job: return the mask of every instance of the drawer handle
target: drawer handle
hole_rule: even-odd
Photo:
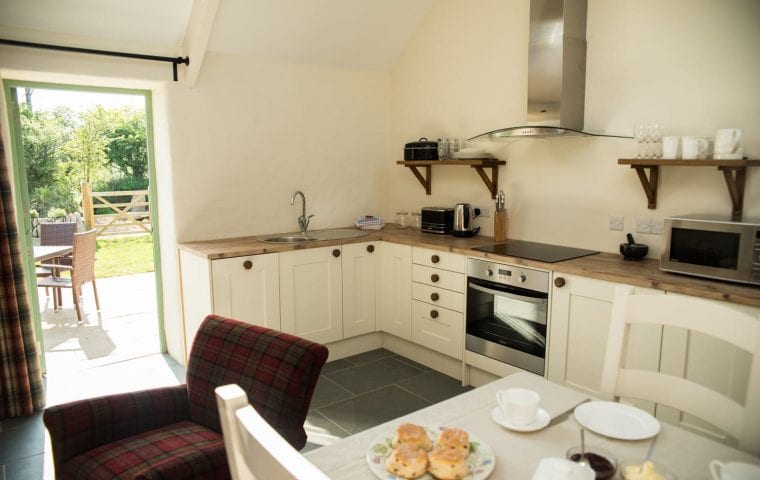
[[[432,255],[431,258],[431,262],[435,264],[440,262],[440,257],[437,255]]]
[[[432,301],[436,301],[439,300],[439,294],[437,293],[432,293],[430,296],[430,297]]]
[[[247,260],[243,262],[243,266],[246,270],[250,270],[252,268],[253,264],[251,260]]]
[[[366,248],[366,249],[369,253],[373,253],[375,249],[374,245],[368,245]]]
[[[437,318],[439,315],[438,311],[436,310],[431,310],[430,314],[431,318]]]
[[[566,283],[565,279],[562,277],[558,277],[554,279],[554,285],[558,288],[559,288],[563,287]]]
[[[341,253],[340,249],[335,249],[332,251],[332,255],[337,258],[338,257],[340,257]]]
[[[432,274],[431,277],[431,281],[435,283],[439,281],[439,275],[437,274]]]

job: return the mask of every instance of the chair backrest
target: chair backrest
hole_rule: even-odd
[[[327,347],[296,336],[210,314],[201,324],[192,345],[187,367],[187,383],[190,407],[190,416],[193,421],[220,432],[219,416],[214,391],[219,386],[236,383],[247,393],[249,403],[254,406],[263,418],[298,450],[306,444],[306,434],[303,427],[317,380],[328,355]]]
[[[738,440],[740,448],[755,453],[760,452],[760,316],[730,303],[674,294],[658,295],[634,293],[633,287],[619,285],[615,291],[608,342],[602,379],[602,395],[616,400],[622,397],[643,399],[666,405],[696,416],[721,429]],[[752,358],[748,374],[746,397],[742,403],[695,382],[664,373],[624,368],[630,325],[635,323],[673,326],[701,333],[724,341],[750,353]]]
[[[246,394],[238,385],[232,384],[215,388],[217,404],[228,462],[233,480],[267,480],[271,479],[284,480],[330,480],[327,476],[298,452],[264,420],[248,402]]]
[[[77,230],[77,223],[73,222],[67,222],[65,223],[41,223],[39,226],[40,230],[39,234],[40,238],[40,245],[46,246],[53,245],[73,245],[73,237]]]
[[[73,247],[71,264],[72,268],[72,284],[76,285],[80,285],[86,282],[95,280],[95,269],[94,271],[96,248],[97,233],[96,228],[88,231],[80,233],[73,234]]]

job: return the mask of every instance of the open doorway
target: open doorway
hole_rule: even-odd
[[[89,396],[100,387],[92,384],[92,372],[99,367],[166,351],[163,337],[156,211],[152,158],[150,92],[87,88],[11,81],[5,89],[14,122],[13,135],[18,208],[25,226],[30,282],[31,300],[44,357],[49,405]],[[79,293],[71,288],[53,288],[61,283],[71,284],[71,268],[89,268],[82,258],[88,256],[78,234],[95,231],[94,282],[85,282]]]

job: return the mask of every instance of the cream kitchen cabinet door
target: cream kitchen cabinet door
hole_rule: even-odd
[[[379,246],[377,298],[377,329],[410,341],[412,337],[411,317],[412,313],[412,246],[385,242],[381,242]]]
[[[377,270],[378,242],[365,242],[367,243],[347,244],[342,246],[342,277],[343,315],[343,339],[376,331],[376,298]]]
[[[229,258],[211,261],[213,303],[214,313],[248,323],[281,330],[280,313],[279,274],[278,253],[261,255]]]
[[[292,251],[279,253],[280,291],[280,310],[282,330],[319,343],[327,343],[339,340],[343,337],[342,304],[341,246],[333,246]]]
[[[609,332],[610,318],[616,283],[554,272],[547,352],[547,379],[564,384],[598,397],[600,396],[601,377]],[[635,325],[631,332],[631,345],[627,353],[626,364],[632,367],[654,370],[658,369],[662,331],[661,327],[650,325]],[[634,401],[635,405],[653,412],[652,403]],[[664,292],[647,289],[639,289],[652,293],[664,294]]]

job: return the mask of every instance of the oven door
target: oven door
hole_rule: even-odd
[[[545,368],[548,300],[548,293],[527,290],[479,279],[468,277],[466,329],[466,349],[543,376]]]

